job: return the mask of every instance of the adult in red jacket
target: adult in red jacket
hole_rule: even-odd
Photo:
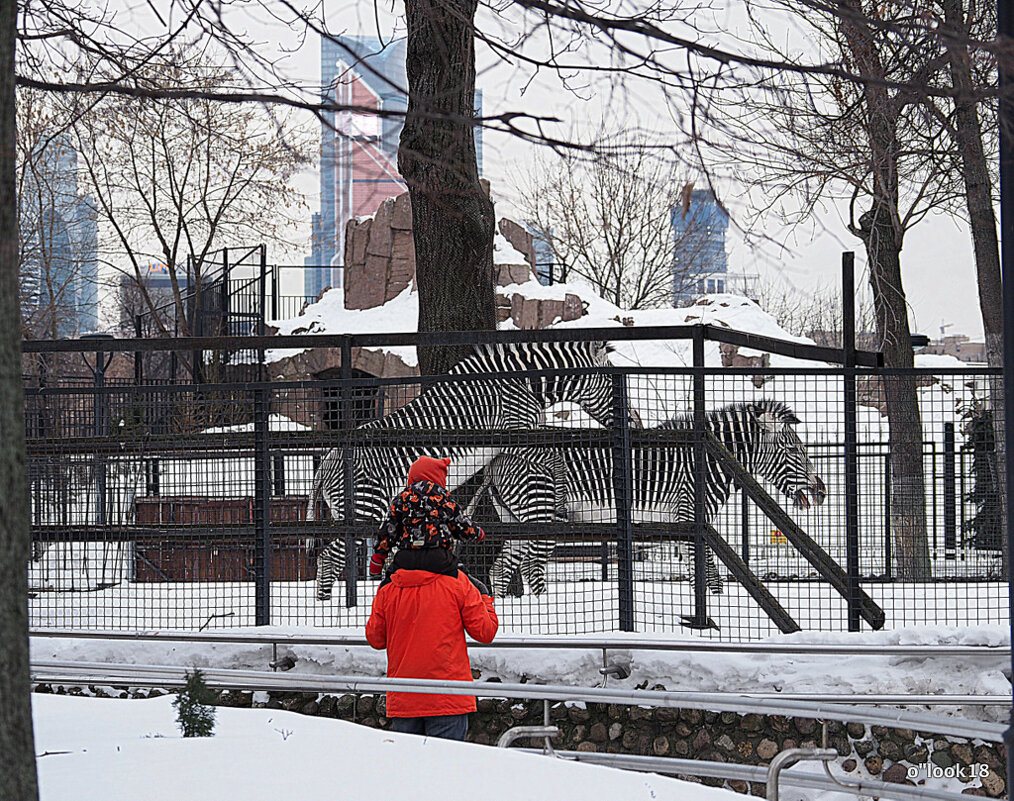
[[[491,643],[498,629],[498,620],[491,597],[480,594],[464,572],[459,570],[453,575],[402,569],[392,574],[390,582],[378,589],[366,627],[366,636],[371,646],[379,650],[387,649],[388,677],[471,681],[472,677],[465,639],[465,632],[481,643]],[[468,713],[476,710],[475,696],[387,692],[386,714],[392,721],[392,730],[464,741],[468,726]]]

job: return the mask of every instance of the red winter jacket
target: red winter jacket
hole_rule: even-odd
[[[464,636],[466,632],[479,642],[490,643],[498,630],[498,620],[491,597],[481,595],[462,571],[454,576],[404,569],[392,573],[390,582],[380,588],[374,600],[371,615],[366,626],[366,636],[371,646],[380,650],[387,648],[388,677],[472,681],[472,675]],[[477,710],[475,696],[387,692],[387,717],[415,717],[463,714]]]

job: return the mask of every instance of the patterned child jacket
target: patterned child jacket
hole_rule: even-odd
[[[379,530],[374,550],[385,555],[396,545],[401,549],[411,549],[452,548],[455,539],[481,541],[485,535],[481,528],[472,522],[442,486],[432,481],[417,481],[392,500],[389,515]]]

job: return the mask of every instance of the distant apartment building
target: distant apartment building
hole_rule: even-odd
[[[933,354],[950,355],[964,362],[985,364],[987,360],[986,347],[984,342],[975,342],[965,335],[948,335],[932,341],[918,352],[925,354]]]
[[[65,337],[96,330],[98,325],[97,221],[94,200],[79,191],[77,176],[77,152],[65,136],[57,136],[20,166],[23,172],[19,192],[19,213],[22,317],[26,335],[34,337]]]
[[[543,285],[551,285],[567,280],[561,265],[556,263],[553,248],[547,236],[542,232],[530,225],[525,225],[524,229],[532,238],[534,272],[538,282]]]
[[[674,258],[673,269],[675,306],[687,305],[696,295],[727,292],[730,288],[726,248],[726,234],[729,222],[728,214],[719,204],[713,192],[709,190],[691,190],[682,203],[672,209],[671,217],[674,240]]]
[[[404,121],[402,116],[381,117],[366,113],[324,112],[321,125],[320,210],[312,216],[312,253],[305,261],[304,291],[307,298],[316,298],[325,287],[342,285],[346,222],[355,217],[373,215],[384,200],[402,194],[407,188],[397,169],[397,154]],[[405,65],[406,40],[398,39],[385,43],[372,37],[344,36],[335,40],[321,37],[321,80],[326,99],[339,104],[383,111],[405,112],[408,105]],[[481,132],[476,128],[476,148],[480,174],[482,170]],[[481,93],[476,92],[476,108],[481,112]]]

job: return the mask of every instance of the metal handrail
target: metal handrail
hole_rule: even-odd
[[[766,782],[766,798],[770,801],[778,801],[779,795],[779,776],[783,770],[803,760],[820,760],[824,762],[834,759],[838,756],[836,749],[822,748],[790,748],[777,753],[769,764]]]
[[[759,766],[679,758],[571,751],[557,751],[556,755],[565,759],[623,769],[666,774],[678,774],[761,783],[766,783],[767,768]],[[822,774],[787,771],[781,775],[781,783],[804,789],[831,790],[884,798],[907,799],[914,801],[960,801],[968,796],[933,788],[913,786],[863,779],[852,783],[854,787],[842,788],[840,784]],[[539,748],[517,748],[522,753],[543,754]]]
[[[536,649],[540,648],[614,651],[618,650],[753,654],[842,655],[877,657],[939,657],[954,658],[1011,657],[1010,646],[939,645],[837,644],[728,642],[697,640],[676,640],[656,641],[627,636],[607,637],[591,637],[579,635],[560,639],[526,636],[520,637],[500,636],[492,643],[469,642],[469,648],[494,649]],[[315,634],[253,631],[247,632],[223,632],[168,630],[118,630],[38,628],[29,631],[32,637],[225,643],[275,645],[311,645],[369,647],[365,636],[345,634]]]
[[[519,739],[540,737],[545,739],[558,736],[560,732],[559,728],[555,726],[550,725],[548,726],[519,726],[513,727],[504,732],[499,738],[495,747],[502,748],[507,748],[515,741]]]
[[[273,690],[305,692],[364,691],[384,692],[391,691],[491,697],[573,701],[736,712],[747,710],[768,714],[842,721],[854,721],[1000,742],[1006,729],[1005,725],[930,714],[783,698],[761,698],[749,693],[714,693],[632,690],[615,687],[602,688],[511,683],[368,677],[341,675],[335,676],[209,668],[201,670],[209,685],[238,690]],[[44,661],[31,663],[32,680],[37,683],[127,684],[137,686],[183,686],[188,668],[178,666]]]

